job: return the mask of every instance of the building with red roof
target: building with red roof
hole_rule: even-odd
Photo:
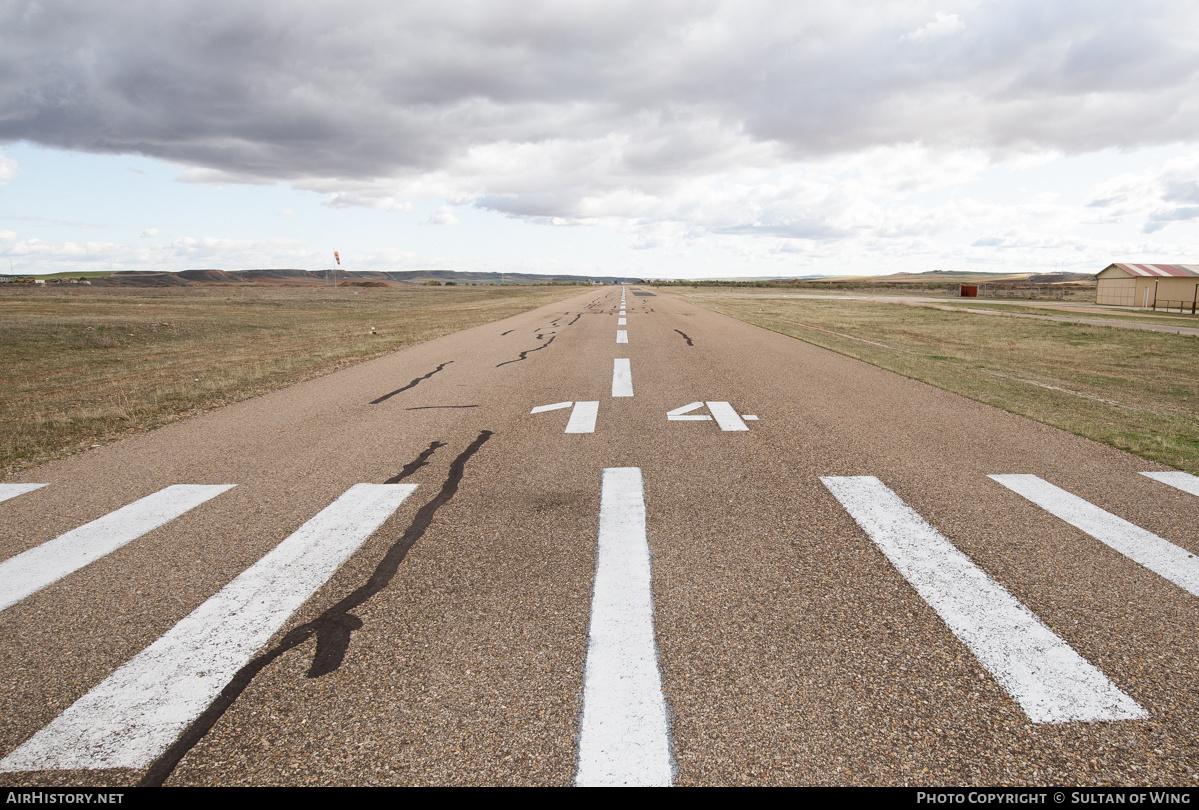
[[[1097,303],[1101,305],[1172,309],[1194,313],[1199,300],[1199,265],[1114,263],[1098,273]]]

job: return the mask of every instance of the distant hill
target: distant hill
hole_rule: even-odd
[[[739,286],[799,288],[880,288],[945,289],[962,283],[1004,287],[1012,286],[1026,288],[1030,285],[1052,285],[1064,287],[1095,287],[1097,277],[1092,274],[1062,272],[1058,273],[1018,273],[1004,274],[937,270],[918,273],[898,273],[882,276],[816,276],[761,278],[732,278],[655,281],[649,283],[671,286]]]
[[[323,286],[337,283],[379,282],[391,286],[423,285],[432,282],[458,285],[481,284],[533,285],[541,284],[648,283],[642,278],[559,274],[543,275],[524,273],[467,272],[442,270],[388,271],[346,271],[269,268],[230,271],[208,268],[169,272],[129,271],[106,273],[94,271],[58,273],[39,277],[51,283],[60,278],[89,278],[93,286],[126,287],[171,287],[215,284],[277,286]],[[669,284],[784,286],[858,285],[867,286],[915,286],[931,284],[943,285],[961,283],[1063,285],[1093,286],[1097,280],[1093,274],[1064,272],[1003,274],[936,270],[919,273],[899,273],[883,276],[837,276],[823,275],[705,279],[649,282]]]
[[[563,274],[544,275],[520,273],[465,272],[442,270],[394,271],[349,271],[285,269],[280,268],[227,271],[219,269],[192,269],[175,272],[126,271],[100,275],[91,275],[93,286],[128,287],[163,287],[211,284],[235,284],[317,286],[346,282],[377,282],[392,286],[422,285],[431,282],[460,285],[477,284],[536,285],[540,284],[639,283],[641,279],[624,277],[571,275]],[[69,277],[73,274],[54,274]]]
[[[874,284],[889,284],[956,283],[1015,283],[1060,284],[1068,283],[1095,284],[1095,274],[1063,272],[1055,273],[1019,273],[1001,274],[981,272],[949,271],[936,270],[919,273],[898,273],[885,276],[857,276],[829,277],[817,281],[848,282]]]
[[[244,280],[226,272],[218,269],[198,269],[194,270],[187,270],[174,274],[187,281],[237,283]]]

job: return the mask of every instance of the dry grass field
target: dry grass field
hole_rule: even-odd
[[[945,301],[938,305],[969,309],[982,309],[995,312],[1002,312],[1059,316],[1116,321],[1133,321],[1137,322],[1199,328],[1199,315],[1191,315],[1188,311],[1179,315],[1178,311],[1169,312],[1162,310],[1120,310],[1116,308],[1104,308],[1088,307],[1085,311],[1077,307],[1071,307],[1068,303],[1057,306],[1049,305],[1031,305],[956,298]],[[1092,300],[1084,303],[1093,304],[1094,294]]]
[[[1199,473],[1199,337],[1083,324],[1057,322],[864,301],[803,299],[737,298],[705,292],[686,300],[753,324],[821,346],[971,398],[1193,473]],[[1199,326],[1189,315],[1180,324]],[[1048,314],[1043,308],[1025,311]]]
[[[337,288],[240,287],[136,288],[55,288],[8,285],[0,288],[0,477],[54,457],[274,389],[436,337],[503,318],[580,293],[577,287]]]

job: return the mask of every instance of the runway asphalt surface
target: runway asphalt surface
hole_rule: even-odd
[[[352,368],[36,468],[0,486],[0,585],[10,594],[0,615],[0,783],[7,785],[791,784],[832,785],[1192,785],[1198,784],[1199,504],[1193,478],[1141,475],[1169,469],[640,287],[606,287],[531,312],[429,342]]]

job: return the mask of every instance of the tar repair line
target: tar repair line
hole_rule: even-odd
[[[650,555],[648,545],[641,469],[632,467],[603,469],[596,569],[584,680],[584,703],[580,727],[578,771],[575,780],[577,786],[668,786],[673,782],[668,723],[654,640]]]
[[[875,477],[821,477],[822,482],[891,562],[1035,723],[1044,723],[1147,718],[1147,712],[1081,656],[998,583],[991,578]]]
[[[1171,471],[1169,472],[1144,472],[1140,474],[1193,495],[1199,496],[1199,477],[1183,472]]]
[[[626,358],[614,358],[611,397],[633,397],[633,391],[630,360]]]
[[[230,680],[290,617],[416,489],[415,484],[357,484],[119,669],[0,762],[0,771],[138,768],[146,766],[170,746],[180,733],[208,707]]]
[[[0,484],[0,502],[10,499],[48,485],[46,484],[35,484]]]
[[[123,507],[111,513],[0,563],[0,611],[81,568],[95,561],[226,491],[235,485],[173,485]]]
[[[1199,559],[1189,552],[1152,533],[1114,515],[1034,475],[990,475],[989,477],[1137,563],[1167,579],[1194,595],[1199,597]]]

